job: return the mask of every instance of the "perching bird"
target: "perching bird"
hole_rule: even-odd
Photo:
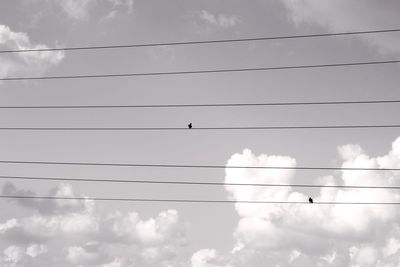
[[[189,129],[192,129],[192,123],[189,123],[188,126]]]
[[[309,203],[313,203],[313,200],[310,196],[309,199]]]

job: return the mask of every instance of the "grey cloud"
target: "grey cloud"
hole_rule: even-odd
[[[82,200],[51,200],[29,199],[25,199],[21,198],[19,199],[14,199],[13,201],[18,203],[19,205],[37,210],[38,211],[43,214],[59,214],[77,212],[82,212],[91,208],[93,202],[89,200],[80,201]],[[52,197],[84,197],[83,195],[75,194],[69,184],[61,184],[51,190],[47,196]],[[25,190],[17,189],[11,182],[7,182],[3,187],[2,192],[4,195],[27,196],[36,196],[36,193],[29,190]]]

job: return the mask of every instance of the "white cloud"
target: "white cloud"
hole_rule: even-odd
[[[46,206],[41,203],[28,204],[24,202],[13,202],[33,210],[33,214],[20,218],[11,218],[0,223],[0,246],[5,244],[0,260],[0,265],[9,267],[42,266],[44,262],[59,262],[59,266],[100,266],[104,267],[153,266],[172,266],[215,267],[264,266],[350,266],[354,267],[375,266],[381,267],[400,266],[400,212],[396,206],[360,205],[319,205],[315,204],[299,205],[279,204],[257,205],[236,204],[235,209],[239,218],[235,231],[231,252],[222,254],[211,248],[202,249],[194,253],[190,259],[183,259],[185,248],[188,242],[184,225],[177,211],[169,209],[149,218],[143,218],[135,211],[126,212],[116,211],[111,214],[97,211],[94,204],[58,203]],[[384,189],[359,189],[323,188],[312,193],[292,187],[237,187],[225,185],[228,196],[234,200],[261,200],[306,201],[311,193],[315,201],[350,202],[400,202],[400,191]],[[337,148],[344,167],[396,168],[400,167],[400,137],[393,142],[391,150],[383,156],[371,157],[359,145],[347,145]],[[347,170],[317,179],[316,183],[326,185],[376,185],[400,186],[400,175],[396,171],[353,171]],[[279,169],[238,169],[226,168],[225,183],[297,183],[295,170]],[[240,153],[234,154],[226,165],[245,166],[296,166],[296,160],[292,157],[261,154],[257,156],[247,149]],[[83,196],[74,191],[68,184],[62,184],[49,191],[48,196]],[[6,184],[18,194],[34,194],[16,188]]]
[[[391,256],[397,253],[400,249],[400,242],[398,239],[394,238],[389,238],[389,239],[386,245],[383,249],[383,256],[386,257]]]
[[[67,251],[67,261],[75,265],[88,265],[97,264],[102,261],[105,260],[103,255],[99,251],[99,244],[94,242],[88,242],[84,247],[78,246],[73,246],[68,248]]]
[[[231,169],[227,168],[225,182],[228,183],[260,183],[264,182],[275,183],[283,183],[290,182],[294,174],[293,170],[276,169],[278,170],[270,169],[267,170],[263,169]],[[227,166],[296,166],[296,160],[289,157],[279,156],[271,156],[263,155],[256,157],[250,150],[246,149],[242,154],[236,154],[232,156],[228,162]],[[226,186],[226,190],[232,195],[233,199],[239,199],[250,200],[254,199],[259,200],[267,200],[271,201],[284,199],[288,197],[290,189],[286,188],[274,188],[250,187],[246,188],[234,186]],[[243,217],[247,215],[258,214],[261,216],[273,216],[280,213],[283,210],[279,207],[267,209],[260,205],[236,204],[236,209],[239,215]]]
[[[231,254],[227,255],[225,265],[229,263],[233,266],[259,266],[260,262],[269,266],[397,266],[400,262],[400,233],[399,229],[400,213],[396,206],[361,205],[290,205],[286,204],[250,205],[236,203],[235,208],[240,219],[234,234],[236,242]],[[313,195],[315,201],[350,202],[400,202],[400,193],[396,190],[374,189],[365,190],[356,189],[322,188],[318,193]],[[343,160],[342,167],[395,168],[400,167],[400,136],[392,145],[392,150],[382,157],[370,157],[357,145],[348,145],[337,148]],[[320,178],[318,182],[327,185],[345,185],[398,186],[400,182],[399,173],[391,171],[353,171],[347,170],[329,177]],[[226,185],[226,190],[234,200],[307,201],[308,195],[296,190],[298,188],[276,187],[236,187]],[[295,183],[295,173],[291,170],[249,169],[236,169],[226,168],[225,183]],[[247,149],[242,153],[233,155],[226,165],[263,166],[296,166],[296,162],[293,158],[282,156],[264,155],[257,156]],[[208,266],[207,261],[215,257],[216,251],[208,249],[193,254],[192,266]]]
[[[398,15],[400,11],[400,3],[397,1],[387,1],[383,4],[373,0],[359,1],[337,0],[333,1],[327,0],[283,0],[282,2],[288,10],[289,17],[296,25],[305,24],[318,25],[332,32],[351,31],[357,31],[381,29],[390,29],[397,28],[398,24]],[[364,36],[362,38],[379,49],[383,53],[400,53],[400,36],[396,33],[390,33],[388,34],[379,34]]]
[[[124,214],[117,212],[104,221],[111,233],[111,235],[116,242],[127,243],[137,243],[149,246],[170,245],[168,242],[172,240],[178,245],[184,245],[186,242],[184,230],[180,222],[179,216],[176,210],[161,211],[156,218],[150,218],[147,220],[141,220],[139,214],[135,212],[131,212]]]
[[[354,247],[350,248],[351,258],[352,262],[352,266],[376,266],[378,258],[378,251],[374,247],[368,246],[364,246],[360,248]]]
[[[22,247],[14,246],[10,246],[3,251],[4,257],[4,262],[12,263],[16,263],[20,262],[24,255],[24,251]]]
[[[214,14],[206,10],[202,10],[198,13],[198,17],[204,22],[208,25],[210,25],[219,29],[226,29],[231,28],[235,26],[239,23],[240,23],[240,19],[236,16],[230,15],[226,15],[222,13],[218,14]]]
[[[46,71],[50,68],[59,64],[64,59],[64,52],[60,51],[42,51],[40,52],[32,52],[9,54],[2,54],[0,57],[0,77],[7,77],[22,73],[22,74],[29,73],[41,73]],[[40,49],[47,48],[47,46],[40,44],[32,44],[27,34],[20,32],[15,32],[5,25],[0,25],[0,49],[4,50],[35,49]]]
[[[178,254],[187,244],[185,227],[176,210],[161,211],[157,216],[146,219],[142,219],[138,213],[133,211],[127,213],[118,211],[111,214],[97,212],[93,202],[82,201],[78,202],[64,202],[49,201],[49,204],[34,201],[30,204],[19,201],[13,202],[33,210],[33,214],[25,217],[10,219],[0,224],[0,239],[10,247],[0,259],[0,263],[5,262],[18,261],[19,266],[40,266],[40,262],[56,261],[61,263],[57,266],[104,266],[110,267],[119,266],[124,267],[133,266],[167,266],[174,263]],[[67,184],[61,184],[49,191],[47,195],[67,197],[83,196],[74,192],[73,188]],[[28,195],[34,195],[34,193],[18,189],[10,183],[4,187],[9,194]],[[52,243],[52,251],[46,248]]]
[[[4,234],[6,232],[10,229],[12,229],[18,226],[19,226],[19,224],[17,220],[15,219],[11,219],[2,224],[0,224],[0,234]]]
[[[47,253],[47,246],[37,244],[33,244],[27,247],[13,245],[6,247],[3,251],[2,255],[0,255],[0,265],[6,267],[14,267],[35,266],[39,265],[32,265],[32,261],[35,261],[37,257]]]
[[[26,244],[38,242],[45,242],[56,237],[64,238],[84,236],[88,236],[89,237],[99,232],[99,220],[94,214],[88,213],[68,213],[61,215],[43,215],[35,213],[31,216],[18,219],[11,219],[0,225],[3,229],[0,233],[1,238],[11,243],[21,243]]]
[[[216,250],[212,249],[203,249],[198,251],[193,254],[190,261],[192,267],[229,267],[232,265],[227,264],[223,258],[221,257],[223,256],[218,255]]]
[[[35,258],[42,254],[44,254],[48,252],[47,246],[40,244],[34,244],[27,247],[26,252],[26,254],[33,258]]]

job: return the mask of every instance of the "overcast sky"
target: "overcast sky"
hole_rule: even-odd
[[[400,265],[400,210],[394,206],[205,204],[27,200],[21,201],[1,199],[0,204],[0,265],[5,267],[46,266],[120,267],[143,266],[199,267],[320,266],[379,266],[392,267]],[[373,30],[400,28],[400,1],[346,0],[168,0],[21,0],[0,2],[0,50],[185,41]],[[206,131],[98,132],[0,131],[0,160],[99,162],[209,165],[362,167],[369,168],[400,168],[400,129],[340,129],[261,131]],[[124,105],[253,102],[392,100],[399,99],[399,64],[369,66],[251,72],[91,79],[0,82],[0,105]],[[82,51],[0,54],[0,78],[12,77],[178,71],[335,63],[400,59],[400,33],[382,34],[252,42]],[[191,121],[195,127],[378,124],[399,124],[399,104],[360,105],[178,108],[174,109],[105,109],[50,110],[0,109],[0,127],[185,127]],[[400,193],[395,190],[373,189],[320,189],[130,184],[36,181],[0,179],[1,194],[76,197],[158,198],[226,200],[306,201],[310,195],[315,201],[350,202],[400,202]],[[231,169],[186,169],[0,164],[0,176],[20,176],[222,182],[233,183],[306,183],[324,185],[341,185],[400,186],[400,172],[259,170]]]

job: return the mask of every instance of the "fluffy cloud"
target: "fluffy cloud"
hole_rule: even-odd
[[[23,256],[23,249],[20,247],[14,246],[10,246],[4,250],[5,259],[6,261],[16,263],[20,261]]]
[[[47,253],[48,251],[47,247],[44,245],[34,244],[28,247],[27,246],[26,253],[27,255],[33,258],[35,258],[42,254]]]
[[[0,256],[0,263],[5,267],[11,267],[28,266],[31,260],[41,256],[43,254],[47,253],[47,246],[37,244],[33,244],[25,248],[25,247],[21,246],[9,246],[3,250],[3,255]]]
[[[236,242],[230,255],[225,257],[224,267],[229,264],[233,266],[259,266],[261,261],[264,265],[274,266],[398,266],[400,262],[400,232],[399,228],[400,212],[396,206],[362,205],[287,205],[280,204],[258,205],[238,204],[234,205],[240,218],[234,234]],[[321,201],[344,202],[399,202],[400,194],[397,190],[377,189],[356,189],[322,188],[314,197],[315,202]],[[400,137],[392,145],[392,150],[382,157],[369,157],[358,144],[342,146],[338,150],[343,162],[342,167],[391,168],[400,168]],[[348,170],[331,176],[319,178],[320,183],[327,185],[340,185],[399,186],[400,180],[398,172],[388,171],[352,171]],[[227,185],[226,190],[234,200],[307,201],[308,195],[289,187],[237,187]],[[226,168],[225,183],[295,183],[293,170],[246,169],[232,169]],[[296,161],[292,158],[283,156],[255,155],[249,150],[244,150],[243,153],[233,155],[226,165],[265,166],[296,166]],[[219,266],[208,262],[214,259],[217,252],[208,249],[197,252],[192,258],[192,266]]]
[[[201,249],[185,260],[185,248],[188,243],[184,224],[176,210],[166,210],[153,217],[144,219],[135,211],[105,213],[98,212],[93,202],[58,202],[48,200],[49,204],[34,201],[30,204],[20,201],[12,202],[33,210],[33,214],[20,218],[12,218],[0,223],[0,265],[9,267],[40,266],[47,262],[57,262],[59,266],[99,266],[103,267],[152,266],[166,266],[219,267],[258,266],[262,265],[273,266],[346,266],[358,267],[373,266],[387,267],[400,265],[400,212],[396,206],[364,205],[273,204],[263,205],[254,205],[236,203],[235,207],[239,220],[233,235],[235,242],[230,253],[220,253],[211,248]],[[296,187],[242,187],[225,185],[228,198],[235,200],[286,201],[306,201],[311,194],[317,204],[321,201],[344,202],[400,202],[400,191],[385,189],[362,189],[322,188],[318,191],[307,192]],[[359,145],[350,144],[339,147],[338,152],[342,160],[342,167],[391,168],[400,168],[400,137],[392,143],[392,149],[383,156],[370,157]],[[400,173],[393,171],[355,171],[345,170],[317,179],[315,184],[332,185],[400,186]],[[240,169],[226,168],[225,183],[298,183],[295,171],[286,169]],[[228,161],[227,166],[296,166],[296,160],[292,157],[261,154],[257,156],[247,149],[234,155]],[[48,192],[48,196],[84,196],[76,193],[69,184],[61,184]],[[6,184],[2,190],[11,194],[33,195],[35,193],[18,189],[11,184]]]
[[[135,212],[131,212],[123,216],[119,211],[111,216],[108,220],[111,226],[112,232],[118,239],[129,243],[134,242],[139,242],[151,246],[163,244],[167,244],[167,241],[173,239],[177,242],[184,244],[185,240],[184,234],[179,227],[179,217],[176,210],[169,210],[161,212],[156,218],[151,218],[145,221],[140,220],[139,214]]]
[[[96,242],[88,242],[88,243],[81,247],[82,246],[74,246],[68,247],[67,251],[67,255],[66,257],[67,261],[75,265],[93,265],[98,264],[105,261],[109,261],[109,257],[107,257],[107,253],[104,253],[104,251],[101,251],[102,249],[100,244]]]
[[[180,252],[187,244],[185,228],[176,210],[161,211],[155,218],[141,219],[139,214],[133,211],[125,213],[117,211],[111,214],[97,212],[92,201],[63,200],[63,203],[56,200],[47,200],[48,204],[43,201],[34,201],[30,202],[17,200],[13,202],[21,206],[33,210],[33,214],[26,217],[9,219],[0,224],[0,244],[6,244],[0,263],[9,266],[40,266],[40,262],[58,262],[57,266],[94,266],[115,267],[138,266],[168,266],[174,262]],[[83,196],[74,192],[73,188],[67,184],[61,184],[49,191],[48,196],[61,196],[66,197]],[[35,195],[31,192],[17,189],[11,184],[6,184],[2,190],[8,194],[29,195]],[[52,247],[51,251],[46,247]]]
[[[0,235],[11,242],[18,243],[43,242],[57,236],[75,236],[95,234],[99,228],[99,218],[94,215],[94,202],[89,200],[53,200],[49,201],[43,200],[38,200],[18,199],[13,201],[23,207],[32,209],[34,212],[32,216],[16,219],[10,219],[3,223],[0,223]],[[59,196],[62,197],[84,197],[75,193],[69,184],[61,184],[49,191],[48,196],[53,197]],[[10,183],[6,183],[3,187],[2,194],[8,195],[34,196],[35,193],[28,191],[16,189],[14,185]]]
[[[227,264],[225,259],[222,256],[218,255],[216,250],[212,249],[202,249],[193,254],[191,258],[191,266],[194,267],[229,267],[232,265]]]
[[[400,11],[400,3],[397,1],[385,1],[385,4],[373,0],[359,1],[335,0],[337,1],[321,0],[283,0],[282,2],[288,10],[289,18],[297,25],[305,23],[308,24],[315,24],[325,28],[329,31],[333,32],[350,31],[356,31],[380,29],[389,29],[396,28],[398,24],[398,15]],[[372,45],[376,46],[382,53],[400,53],[400,36],[396,33],[391,33],[387,34],[378,34],[365,36],[361,37]],[[384,23],[382,20],[384,17]]]
[[[9,54],[2,54],[0,57],[0,77],[7,77],[22,73],[41,73],[46,71],[51,67],[58,65],[64,59],[64,52],[60,51],[48,52],[50,51],[42,51],[40,52],[32,52]],[[0,25],[0,49],[4,50],[23,49],[43,49],[48,47],[41,44],[32,44],[27,34],[20,32],[15,32],[5,25]]]

